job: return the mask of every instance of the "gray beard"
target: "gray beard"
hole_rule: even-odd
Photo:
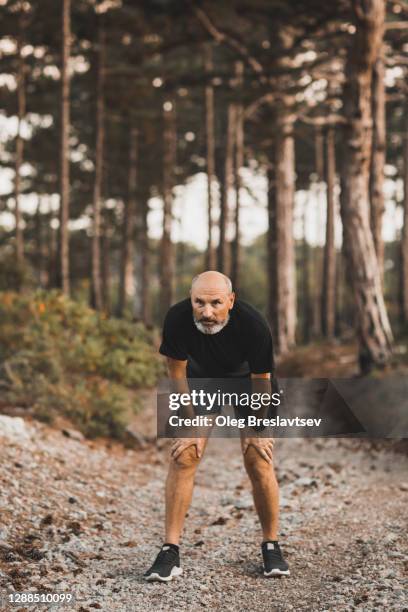
[[[221,323],[214,325],[210,327],[207,327],[200,322],[194,317],[193,317],[195,325],[200,332],[206,335],[213,335],[218,333],[228,324],[230,317],[229,313],[226,319]]]

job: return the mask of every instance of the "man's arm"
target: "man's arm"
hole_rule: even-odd
[[[187,360],[178,360],[167,356],[167,365],[169,376],[170,378],[179,380],[180,379],[186,379],[186,374]]]
[[[167,362],[169,377],[175,393],[186,393],[190,394],[190,389],[188,383],[186,370],[187,368],[187,360],[177,360],[167,356]],[[179,457],[184,450],[190,446],[195,446],[197,458],[201,458],[205,445],[206,437],[199,437],[195,428],[189,428],[189,433],[191,437],[175,438],[172,445],[171,452],[171,457],[175,460]],[[179,416],[186,418],[193,418],[195,415],[192,405],[191,404],[179,407]]]
[[[251,379],[252,393],[267,394],[271,396],[272,391],[271,380],[271,374],[268,372],[264,373],[251,373]],[[264,418],[268,415],[269,405],[264,405],[262,404],[261,408],[255,412],[258,418]]]
[[[190,390],[187,379],[187,360],[178,360],[167,356],[167,366],[173,392],[181,394],[190,394]],[[179,412],[180,416],[193,418],[194,412],[190,403],[189,405],[180,407]]]
[[[268,463],[272,464],[273,454],[273,438],[259,437],[259,431],[247,428],[244,434],[242,443],[244,456],[250,445],[254,446],[259,455]],[[267,393],[271,396],[271,376],[269,372],[264,373],[251,373],[252,393]],[[257,417],[262,418],[266,416],[269,406],[263,406],[256,413]]]

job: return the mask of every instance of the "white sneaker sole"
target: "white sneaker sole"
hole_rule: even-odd
[[[288,570],[272,569],[272,570],[268,572],[264,571],[264,576],[268,577],[279,576],[288,576],[290,575],[290,571]]]
[[[182,568],[180,567],[174,566],[169,576],[165,577],[161,576],[157,573],[153,573],[148,576],[145,576],[145,580],[148,581],[153,581],[168,582],[172,580],[174,578],[180,576],[183,572]]]

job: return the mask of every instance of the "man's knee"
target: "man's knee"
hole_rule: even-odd
[[[244,460],[245,466],[249,476],[253,479],[259,480],[270,477],[271,472],[273,469],[272,465],[269,463],[261,456],[253,445],[250,445],[247,449],[244,455]]]
[[[185,469],[189,469],[187,468],[193,469],[197,466],[200,460],[197,456],[197,450],[195,445],[192,445],[183,450],[180,454],[176,459],[172,459],[173,464],[178,468]]]

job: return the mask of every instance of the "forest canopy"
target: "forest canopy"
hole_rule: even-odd
[[[297,344],[353,334],[358,342],[362,369],[390,362],[395,337],[403,335],[408,317],[407,143],[406,100],[408,33],[408,6],[404,0],[339,0],[323,4],[316,0],[230,2],[157,0],[134,2],[123,0],[1,0],[3,34],[0,43],[1,131],[0,288],[20,290],[56,288],[104,313],[159,325],[170,304],[187,295],[192,275],[205,269],[217,269],[229,275],[238,294],[268,315],[277,354],[284,354]]]

